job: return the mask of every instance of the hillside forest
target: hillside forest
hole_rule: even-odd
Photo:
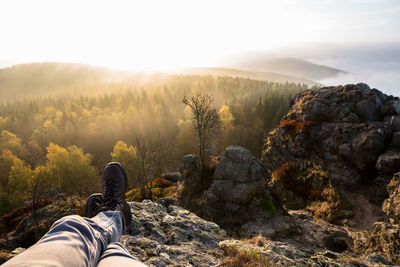
[[[191,153],[198,154],[198,143],[190,116],[190,110],[183,102],[184,97],[190,97],[197,94],[210,95],[221,122],[220,126],[211,139],[207,148],[212,154],[217,155],[228,145],[240,145],[250,150],[255,156],[259,157],[264,134],[278,124],[282,116],[287,112],[294,97],[298,92],[307,89],[307,85],[291,83],[277,83],[240,78],[187,75],[170,75],[157,82],[144,81],[101,82],[94,85],[81,84],[76,80],[61,94],[42,96],[36,87],[34,92],[27,84],[17,94],[30,96],[36,92],[36,97],[22,98],[7,101],[3,99],[0,105],[0,215],[8,212],[27,201],[38,201],[46,196],[46,192],[57,186],[66,194],[85,196],[100,190],[99,177],[105,164],[110,161],[119,161],[126,167],[132,188],[149,178],[160,177],[163,172],[176,170],[181,164],[183,155]],[[84,86],[91,86],[90,91],[97,89],[99,94],[83,94]],[[54,77],[51,85],[57,86]],[[0,83],[1,91],[5,85]],[[61,88],[63,81],[58,81]]]

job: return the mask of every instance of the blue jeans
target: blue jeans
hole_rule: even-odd
[[[119,241],[125,227],[122,213],[119,211],[106,211],[100,213],[91,219],[74,215],[64,217],[54,223],[48,232],[35,244],[20,254],[3,264],[2,266],[104,266],[147,266],[132,257]]]

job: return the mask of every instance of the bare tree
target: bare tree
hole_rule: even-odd
[[[150,146],[148,142],[138,136],[136,136],[135,146],[136,148],[136,159],[134,163],[134,167],[135,171],[136,181],[140,187],[141,193],[141,195],[143,199],[147,198],[147,193],[149,185],[148,184],[149,158],[149,154]],[[151,196],[151,184],[150,186],[150,198]]]
[[[169,145],[164,145],[160,138],[152,142],[150,142],[146,139],[137,136],[135,141],[136,153],[136,158],[134,164],[136,182],[139,186],[141,191],[141,195],[143,199],[147,198],[152,200],[152,189],[154,180],[161,177],[161,176],[169,162],[170,161],[168,151],[169,153]]]
[[[193,123],[193,126],[198,138],[199,146],[200,168],[203,169],[206,164],[206,156],[205,152],[210,138],[219,128],[221,124],[219,116],[217,110],[212,107],[213,99],[211,95],[201,95],[199,92],[196,96],[192,96],[189,100],[184,96],[183,103],[190,107],[191,113],[191,119]]]

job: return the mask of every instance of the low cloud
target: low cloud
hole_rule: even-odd
[[[399,84],[400,70],[395,70],[391,71],[367,71],[363,73],[359,73],[355,74],[351,73],[347,74],[343,74],[336,77],[317,81],[327,86],[342,85],[352,83],[366,83],[372,88],[376,88],[382,91],[387,94],[396,96],[400,96],[400,88]]]

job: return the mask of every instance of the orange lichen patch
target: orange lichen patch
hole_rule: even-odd
[[[284,128],[286,129],[288,134],[293,135],[298,134],[302,132],[304,128],[316,125],[316,122],[312,121],[304,121],[300,119],[293,119],[291,120],[286,120],[282,121],[278,127],[280,128]]]
[[[290,171],[290,167],[288,163],[282,165],[273,172],[272,176],[278,178],[279,180],[287,176],[289,171]]]

